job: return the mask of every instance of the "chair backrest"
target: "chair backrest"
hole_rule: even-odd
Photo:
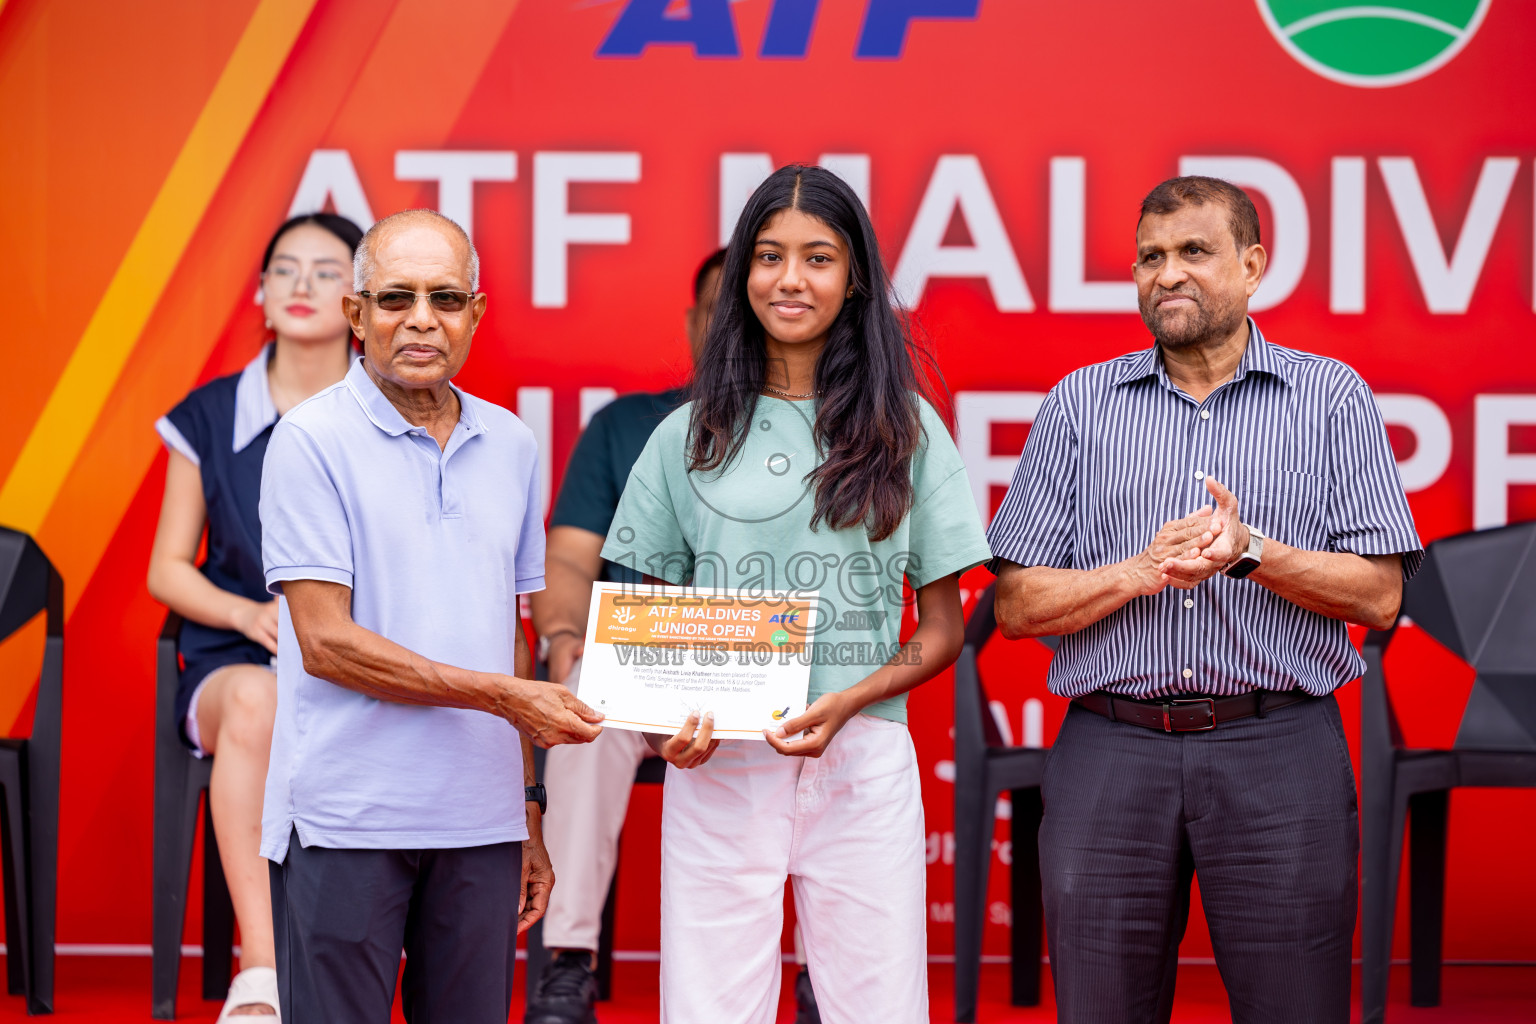
[[[45,614],[42,664],[36,677],[37,686],[30,731],[26,727],[25,705],[33,692],[30,668],[24,678],[0,680],[7,691],[4,703],[7,713],[0,725],[0,735],[9,732],[29,737],[37,735],[39,729],[48,734],[46,742],[55,746],[62,705],[62,640],[64,620],[63,580],[32,537],[20,531],[0,526],[0,642],[10,638],[41,613]]]
[[[180,724],[174,715],[180,672],[178,650],[179,634],[183,619],[173,611],[168,611],[157,638],[156,651],[156,727],[157,743],[170,745],[171,749],[186,749],[180,738]]]
[[[996,632],[997,626],[995,610],[996,586],[995,581],[986,587],[977,598],[966,624],[962,652],[955,665],[955,724],[957,748],[967,741],[979,741],[990,747],[1002,747],[1006,745],[992,713],[978,667],[978,659],[981,651]],[[1054,651],[1059,641],[1058,637],[1037,637],[1038,642]]]
[[[1435,541],[1428,546],[1423,567],[1405,588],[1402,611],[1418,626],[1474,668],[1477,675],[1454,742],[1457,749],[1536,751],[1536,522],[1526,522],[1505,527],[1465,533]]]
[[[979,653],[996,629],[995,605],[996,595],[996,587],[995,582],[986,587],[978,596],[970,616],[966,621],[964,643]]]
[[[0,527],[0,640],[7,638],[41,611],[48,611],[47,636],[62,635],[63,604],[61,588],[54,587],[55,573],[52,564],[30,536],[14,529]]]

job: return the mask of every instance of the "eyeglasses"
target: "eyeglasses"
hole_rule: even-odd
[[[296,289],[300,280],[305,280],[311,290],[320,290],[333,291],[341,289],[346,281],[342,271],[327,267],[316,267],[303,274],[296,265],[275,262],[262,274],[263,282],[273,285],[280,282],[286,284],[290,290]]]
[[[374,292],[364,290],[357,293],[359,297],[374,300],[382,311],[399,312],[413,309],[420,298],[426,297],[433,310],[442,313],[456,313],[464,311],[474,297],[473,293],[456,290],[436,290],[426,293],[403,290],[390,290]]]

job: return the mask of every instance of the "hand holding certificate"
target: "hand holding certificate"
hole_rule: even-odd
[[[816,595],[768,596],[731,590],[666,587],[636,589],[613,584],[595,585],[585,644],[581,697],[606,716],[604,727],[672,735],[695,713],[714,715],[713,737],[762,740],[764,731],[805,711],[810,675],[810,636],[815,630]]]

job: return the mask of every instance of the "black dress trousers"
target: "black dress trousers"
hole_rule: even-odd
[[[457,849],[397,850],[343,850],[302,846],[293,833],[284,863],[270,865],[281,1017],[286,1024],[388,1024],[403,950],[406,956],[401,988],[404,1016],[412,1024],[506,1024],[510,1013],[521,871],[521,844],[515,842]]]
[[[1060,1021],[1066,1024],[1161,1024],[1171,1018],[1179,945],[1187,923],[1191,877],[1197,876],[1218,968],[1228,991],[1234,1024],[1347,1024],[1350,1009],[1351,955],[1357,903],[1358,820],[1354,777],[1336,702],[1331,696],[1234,721],[1205,732],[1160,733],[1072,707],[1048,758],[1043,783],[1044,816],[1039,839],[1048,941]]]

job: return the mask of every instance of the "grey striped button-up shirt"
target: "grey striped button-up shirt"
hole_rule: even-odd
[[[1163,524],[1211,502],[1203,480],[1212,474],[1236,495],[1241,519],[1279,541],[1303,549],[1373,555],[1402,553],[1405,578],[1416,572],[1423,554],[1379,410],[1362,378],[1342,362],[1269,344],[1250,318],[1250,341],[1235,376],[1198,403],[1169,380],[1156,346],[1068,374],[1046,397],[1031,428],[1010,488],[987,534],[995,557],[1021,565],[1089,570],[1126,559],[1144,549]],[[1189,591],[1168,587],[1156,595],[1139,597],[1085,629],[1064,637],[1049,669],[1051,692],[1071,698],[1100,689],[1143,698],[1178,693],[1235,694],[1258,688],[1326,694],[1365,670],[1344,623],[1304,609],[1251,580],[1233,580],[1219,574]]]

